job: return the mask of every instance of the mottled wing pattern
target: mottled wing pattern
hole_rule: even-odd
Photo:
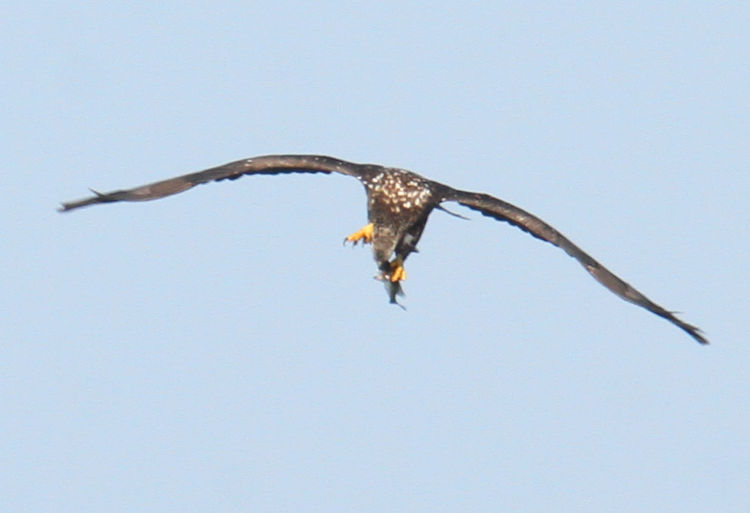
[[[559,247],[576,260],[598,281],[609,290],[621,298],[644,308],[678,326],[701,344],[708,344],[708,340],[703,336],[700,329],[678,318],[671,312],[653,302],[643,294],[618,277],[551,226],[537,217],[511,204],[486,194],[453,190],[444,196],[446,201],[455,201],[462,205],[498,220],[507,222],[529,233],[535,237]]]
[[[148,201],[179,193],[200,184],[216,181],[237,179],[245,175],[260,174],[305,173],[338,173],[359,178],[372,166],[357,164],[325,156],[309,155],[270,155],[240,160],[205,170],[153,183],[130,189],[101,193],[92,190],[94,195],[80,200],[63,203],[59,211],[67,211],[94,204],[124,201]]]

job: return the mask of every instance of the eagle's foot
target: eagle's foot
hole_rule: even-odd
[[[374,223],[370,223],[361,229],[345,238],[343,243],[352,242],[355,247],[359,242],[363,241],[364,244],[372,243],[374,232]]]
[[[404,266],[404,261],[403,257],[399,256],[389,262],[384,262],[381,266],[381,272],[373,278],[377,280],[396,284],[407,279],[407,273]]]
[[[404,263],[403,259],[400,255],[390,263],[391,267],[390,275],[388,278],[390,281],[396,283],[407,279],[407,273],[403,264]]]

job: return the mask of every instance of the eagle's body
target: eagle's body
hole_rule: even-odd
[[[559,247],[578,261],[598,281],[616,295],[642,307],[676,325],[700,343],[709,343],[698,328],[679,319],[673,313],[654,303],[641,293],[615,275],[548,224],[535,216],[515,206],[489,195],[458,190],[406,170],[370,164],[357,164],[325,156],[307,155],[270,155],[237,161],[225,165],[130,189],[103,193],[93,191],[96,195],[77,201],[62,204],[61,212],[99,203],[151,200],[178,193],[200,184],[212,181],[231,180],[252,174],[313,173],[338,173],[358,178],[366,189],[369,224],[344,240],[355,244],[359,242],[372,243],[374,257],[380,272],[378,278],[386,283],[391,302],[396,303],[396,296],[401,294],[400,282],[407,277],[403,265],[409,254],[415,251],[430,213],[444,202],[453,201],[488,216],[514,225],[536,237]]]
[[[431,211],[443,200],[440,184],[426,180],[418,175],[401,169],[384,168],[361,180],[365,186],[368,202],[368,221],[374,225],[373,244],[374,255],[379,267],[383,268],[393,254],[404,259],[415,249]]]

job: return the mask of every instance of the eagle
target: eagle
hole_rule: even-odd
[[[401,282],[408,277],[403,262],[415,251],[430,214],[435,208],[462,217],[447,210],[442,205],[446,202],[454,202],[492,218],[509,223],[537,238],[557,246],[579,262],[597,281],[617,296],[639,306],[677,326],[702,345],[709,342],[699,328],[680,319],[672,312],[655,303],[609,270],[550,225],[529,212],[488,194],[460,190],[426,178],[408,170],[372,164],[360,164],[320,155],[267,155],[238,160],[220,166],[133,188],[103,193],[92,190],[93,195],[80,200],[62,203],[58,211],[65,212],[91,205],[124,201],[148,201],[183,192],[197,185],[215,181],[234,180],[246,175],[273,175],[289,173],[336,173],[356,178],[364,185],[367,197],[368,224],[344,239],[344,243],[371,244],[379,272],[375,278],[385,283],[391,303],[398,304],[397,297],[403,295]]]

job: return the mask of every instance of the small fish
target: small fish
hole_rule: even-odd
[[[393,281],[387,276],[380,275],[375,278],[383,281],[391,304],[394,304],[405,310],[407,309],[397,301],[397,297],[401,297],[406,296],[401,286],[399,281]]]

